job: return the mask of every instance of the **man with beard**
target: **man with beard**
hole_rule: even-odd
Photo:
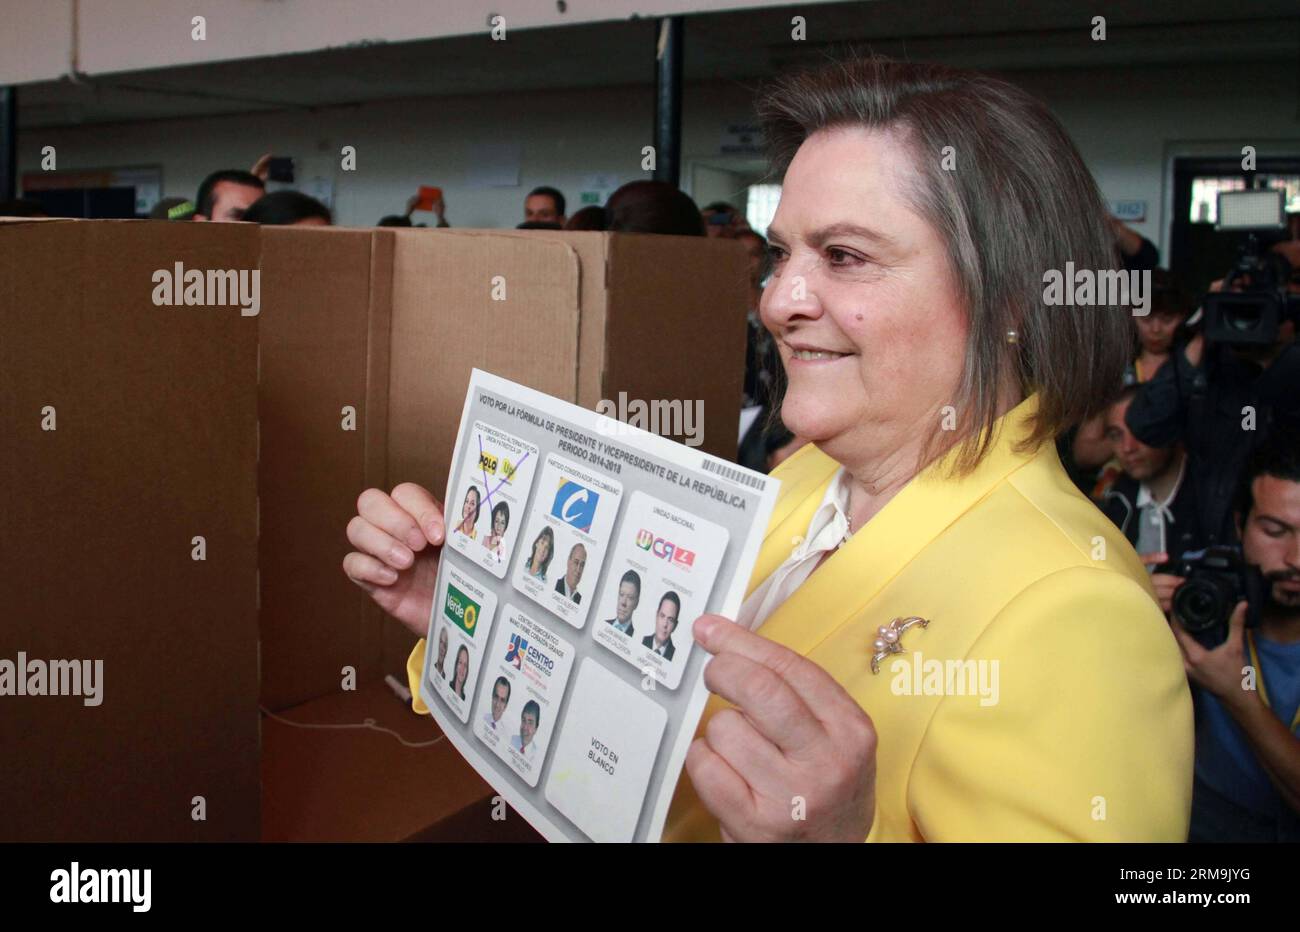
[[[1221,332],[1212,341],[1204,331],[1170,350],[1168,359],[1153,376],[1143,381],[1124,418],[1133,435],[1143,443],[1156,448],[1182,442],[1192,467],[1190,489],[1195,498],[1199,526],[1210,544],[1235,545],[1234,494],[1245,463],[1253,452],[1265,446],[1273,432],[1294,434],[1300,430],[1300,343],[1296,343],[1296,321],[1286,312],[1275,329],[1272,343],[1258,344],[1225,340]],[[1288,293],[1300,297],[1300,275],[1293,283],[1291,266],[1281,251],[1273,250],[1261,256],[1258,267],[1286,286]],[[1250,285],[1254,272],[1211,284],[1211,290],[1242,294]]]
[[[1244,559],[1262,570],[1266,594],[1258,629],[1245,631],[1246,602],[1239,602],[1231,615],[1226,642],[1209,650],[1190,636],[1175,619],[1173,629],[1183,651],[1196,702],[1195,778],[1189,841],[1300,842],[1300,680],[1300,438],[1279,432],[1252,459],[1242,479],[1236,512]]]

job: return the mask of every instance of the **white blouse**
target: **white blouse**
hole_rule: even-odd
[[[841,466],[835,474],[818,509],[814,514],[804,537],[792,539],[792,553],[743,603],[737,618],[737,623],[754,631],[797,589],[806,581],[826,553],[843,545],[850,536],[847,512],[849,503],[849,480],[847,471]]]

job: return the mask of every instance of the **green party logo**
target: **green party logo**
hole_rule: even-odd
[[[480,609],[480,605],[469,598],[449,582],[444,609],[444,614],[472,637],[475,630]]]

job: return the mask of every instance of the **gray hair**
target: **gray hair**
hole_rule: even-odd
[[[1132,342],[1132,323],[1118,306],[1046,307],[1043,300],[1044,273],[1074,267],[1098,271],[1117,269],[1119,259],[1107,212],[1094,180],[1066,132],[1044,104],[1013,84],[979,73],[873,56],[837,62],[809,71],[780,77],[762,93],[757,106],[776,174],[783,175],[801,144],[818,130],[842,126],[899,130],[903,145],[911,151],[919,180],[906,196],[945,241],[956,282],[968,316],[969,336],[955,407],[959,411],[961,447],[952,464],[955,473],[972,471],[992,447],[999,386],[1010,373],[1025,393],[1038,392],[1039,408],[1020,450],[1031,449],[1099,411],[1121,383]],[[942,438],[936,424],[927,452],[934,457]],[[944,170],[943,157],[948,146],[956,160],[956,170]],[[1018,340],[1009,346],[1006,334],[1014,329]]]

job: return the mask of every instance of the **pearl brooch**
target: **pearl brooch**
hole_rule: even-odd
[[[877,628],[878,637],[872,642],[873,656],[871,662],[872,674],[878,674],[880,662],[891,654],[901,653],[905,651],[901,641],[903,633],[918,624],[922,627],[928,627],[929,620],[918,616],[910,616],[905,618],[896,617],[887,624]]]

